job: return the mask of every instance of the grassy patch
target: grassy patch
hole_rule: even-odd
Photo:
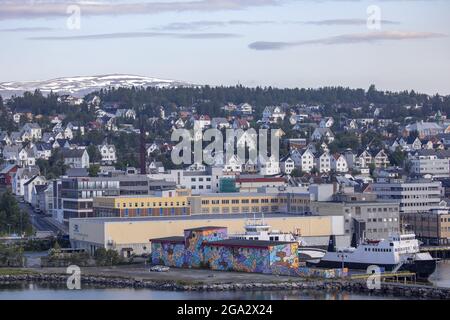
[[[177,285],[183,286],[196,285],[200,285],[205,284],[201,281],[185,280],[176,280],[173,282]]]

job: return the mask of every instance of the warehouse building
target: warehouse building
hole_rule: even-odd
[[[151,253],[150,239],[170,237],[177,234],[184,234],[184,229],[212,226],[222,226],[227,228],[229,233],[242,233],[246,222],[246,215],[240,214],[229,214],[225,215],[210,214],[206,215],[176,216],[143,217],[139,218],[81,218],[69,220],[69,232],[72,248],[84,249],[92,255],[97,248],[113,249],[125,256],[147,254]],[[339,236],[344,236],[344,225],[342,216],[308,216],[292,214],[277,214],[264,214],[265,222],[274,229],[284,232],[298,232],[310,246],[318,242],[322,245],[326,245],[329,235],[333,234]],[[262,214],[255,214],[255,218],[261,218]]]
[[[197,268],[208,268],[213,270],[273,274],[282,272],[289,275],[291,269],[295,269],[299,267],[298,255],[298,242],[290,242],[228,239],[228,235],[227,228],[211,226],[209,227],[202,227],[184,230],[184,237],[178,237],[160,238],[151,240],[152,252],[152,256],[151,260],[153,264],[161,264],[172,267]]]

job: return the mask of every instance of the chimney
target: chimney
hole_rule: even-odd
[[[336,239],[335,235],[330,235],[328,247],[327,251],[330,252],[336,252]]]

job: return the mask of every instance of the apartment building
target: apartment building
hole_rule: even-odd
[[[411,172],[419,176],[427,175],[431,175],[435,177],[450,177],[450,162],[448,156],[441,153],[437,153],[433,150],[420,150],[410,157],[409,161],[411,164]]]
[[[147,195],[158,190],[164,190],[168,187],[165,181],[152,180],[145,175],[130,174],[132,175],[121,175],[113,177],[63,177],[61,183],[61,196],[63,216],[63,220],[67,221],[67,219],[72,218],[93,217],[93,199],[97,197],[105,197],[134,196]],[[161,186],[158,188],[158,183]]]
[[[224,175],[223,168],[215,167],[210,167],[203,170],[171,170],[165,173],[160,173],[149,175],[153,179],[159,179],[175,183],[177,187],[182,188],[191,189],[193,194],[201,194],[215,192],[219,191],[219,186],[220,178]]]
[[[101,177],[101,178],[84,177],[82,178],[62,178],[61,185],[61,195],[63,215],[63,220],[67,222],[71,218],[93,217],[93,197],[110,196],[120,196],[119,181]]]
[[[381,183],[374,183],[372,186],[372,191],[376,194],[379,201],[400,203],[400,213],[410,213],[427,212],[432,209],[439,207],[442,191],[442,186],[440,181],[422,180],[417,180],[407,181],[399,179],[389,179],[385,182]]]

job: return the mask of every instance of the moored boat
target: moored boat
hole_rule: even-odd
[[[365,240],[358,247],[336,248],[334,236],[331,236],[327,252],[320,261],[308,262],[310,266],[325,268],[338,268],[361,269],[365,270],[370,266],[374,265],[391,272],[405,271],[414,272],[419,279],[426,279],[435,271],[437,259],[432,258],[429,253],[421,253],[419,243],[414,234],[393,234],[388,239],[370,240]]]

